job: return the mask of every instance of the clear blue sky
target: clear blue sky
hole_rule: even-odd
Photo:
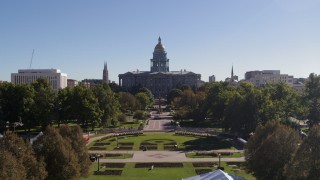
[[[265,1],[249,0],[165,0],[158,1],[148,0],[62,0],[45,1],[41,0],[1,0],[0,5],[0,80],[10,81],[10,74],[21,69],[29,68],[32,50],[35,49],[32,68],[57,68],[68,74],[68,78],[80,80],[87,78],[102,78],[102,71],[104,62],[108,62],[109,76],[111,80],[118,82],[118,74],[136,70],[149,70],[153,50],[159,35],[166,48],[168,57],[170,61],[170,70],[186,69],[201,74],[204,81],[208,81],[208,76],[215,75],[218,81],[230,76],[231,67],[233,63],[235,74],[243,79],[245,71],[258,70],[281,70],[281,73],[293,75],[297,77],[306,77],[313,72],[319,74],[320,62],[320,0],[269,0]]]

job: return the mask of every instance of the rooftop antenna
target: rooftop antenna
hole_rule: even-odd
[[[34,55],[34,49],[33,49],[31,58],[30,63],[29,69],[31,69],[32,65],[32,63]]]

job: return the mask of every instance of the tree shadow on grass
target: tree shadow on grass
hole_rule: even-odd
[[[208,136],[210,137],[200,137],[197,139],[184,142],[185,148],[185,150],[207,150],[224,149],[228,149],[232,147],[233,147],[231,143],[230,142],[226,140],[222,140],[214,136],[213,137]]]

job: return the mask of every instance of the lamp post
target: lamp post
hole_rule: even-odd
[[[100,169],[99,158],[100,160],[100,154],[97,154],[96,157],[97,157],[98,165],[98,170],[97,171],[101,170]]]
[[[220,169],[221,156],[220,152],[218,155],[219,159],[218,169]]]

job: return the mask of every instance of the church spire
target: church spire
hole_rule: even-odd
[[[159,35],[158,42],[160,45],[161,43],[161,37]]]
[[[231,82],[234,82],[234,75],[233,70],[233,66],[232,64],[231,77]]]
[[[109,83],[108,70],[107,66],[107,62],[104,62],[103,77],[103,83],[104,83],[108,84]]]

